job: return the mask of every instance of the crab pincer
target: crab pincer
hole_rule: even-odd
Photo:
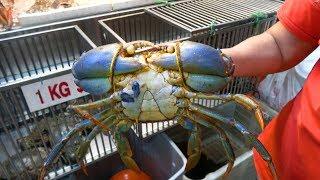
[[[186,74],[184,82],[195,91],[208,92],[215,92],[223,88],[229,82],[234,71],[234,65],[231,59],[222,53],[221,51],[210,46],[195,42],[187,41],[178,44],[177,43],[170,45],[175,47],[175,52],[159,53],[155,53],[150,59],[150,63],[167,70],[181,71]],[[178,63],[177,56],[180,58]]]
[[[111,75],[111,67],[113,63],[113,59],[115,58],[116,63],[114,63],[114,76],[129,73],[134,72],[143,68],[143,65],[134,59],[134,57],[127,57],[121,54],[122,48],[120,44],[108,44],[110,45],[101,46],[93,49],[81,55],[78,61],[75,62],[72,68],[72,72],[75,78],[75,83],[82,88],[87,92],[97,95],[105,93],[109,91],[112,85],[108,77],[112,76]]]
[[[191,73],[197,73],[201,72],[201,74],[214,75],[224,77],[230,76],[233,72],[234,68],[233,62],[228,58],[222,55],[221,51],[213,48],[213,47],[203,44],[195,42],[189,41],[185,41],[179,44],[180,54],[182,65],[183,71]],[[162,67],[166,69],[174,70],[178,70],[178,66],[176,62],[176,55],[174,51],[173,53],[155,54],[151,58],[152,64]]]

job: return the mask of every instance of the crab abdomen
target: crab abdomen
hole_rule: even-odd
[[[139,96],[133,98],[133,101],[129,101],[123,100],[122,105],[124,108],[123,113],[131,119],[134,120],[138,120],[141,122],[147,122],[168,120],[174,118],[175,115],[178,109],[175,105],[176,101],[176,97],[172,95],[173,86],[165,81],[165,77],[167,72],[159,73],[150,69],[149,71],[138,74],[134,80],[123,89],[121,93],[127,94],[133,97],[134,93],[133,88],[132,89],[134,83],[138,83],[140,90]]]

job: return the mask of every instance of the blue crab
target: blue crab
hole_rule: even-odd
[[[82,129],[89,126],[95,126],[76,153],[81,165],[90,145],[90,141],[101,131],[109,131],[113,134],[121,159],[127,167],[139,171],[139,167],[132,158],[132,152],[124,134],[133,124],[141,122],[157,122],[175,119],[181,126],[190,131],[190,137],[188,143],[188,159],[185,171],[191,170],[198,162],[201,156],[199,125],[215,129],[219,134],[229,163],[225,175],[231,171],[235,158],[234,152],[227,136],[220,126],[222,123],[233,127],[243,135],[250,146],[255,148],[269,165],[271,170],[275,174],[274,168],[271,157],[260,141],[242,124],[235,119],[224,117],[215,110],[190,102],[191,98],[201,98],[228,101],[235,101],[254,113],[258,124],[263,130],[264,126],[261,110],[254,100],[242,94],[226,94],[222,95],[215,93],[224,88],[231,79],[235,67],[231,59],[219,50],[203,44],[189,41],[168,43],[155,45],[147,41],[136,41],[125,44],[111,44],[98,47],[83,54],[77,62],[73,65],[72,70],[76,84],[91,94],[99,95],[111,92],[113,93],[107,98],[83,105],[72,105],[68,109],[81,116],[85,120],[76,125],[54,148],[47,158],[42,168],[41,177],[46,173],[45,169],[52,163],[69,139]],[[95,115],[89,114],[90,110],[96,110],[103,107],[102,112]]]

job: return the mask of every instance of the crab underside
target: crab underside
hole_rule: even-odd
[[[79,163],[83,168],[83,159],[87,153],[91,142],[97,134],[103,131],[108,131],[113,134],[121,159],[127,167],[139,171],[139,167],[132,158],[132,153],[128,141],[124,135],[134,124],[142,122],[153,122],[175,120],[183,127],[191,132],[188,144],[188,159],[185,171],[192,169],[200,159],[201,151],[199,126],[204,126],[216,130],[219,135],[229,162],[225,175],[231,171],[235,158],[233,150],[228,138],[220,124],[226,124],[236,129],[243,135],[249,146],[255,148],[269,165],[271,173],[276,177],[276,173],[270,155],[259,140],[243,124],[232,118],[224,116],[214,110],[198,104],[192,103],[191,99],[198,98],[212,100],[220,100],[224,102],[235,101],[254,113],[258,124],[263,130],[264,126],[261,110],[254,100],[242,94],[217,94],[218,91],[224,88],[232,78],[234,67],[232,60],[218,50],[203,44],[187,41],[155,45],[147,41],[136,41],[126,44],[114,44],[102,46],[89,51],[82,55],[79,60],[74,64],[72,69],[76,84],[91,94],[104,94],[108,92],[113,92],[110,96],[104,99],[87,104],[70,106],[68,109],[81,116],[84,120],[78,124],[56,145],[48,156],[41,170],[40,180],[44,178],[46,169],[57,157],[67,142],[80,131],[88,127],[93,127],[91,132],[80,146],[76,152]],[[98,114],[92,115],[88,112],[102,108],[104,110]]]

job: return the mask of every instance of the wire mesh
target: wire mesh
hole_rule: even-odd
[[[125,14],[120,16],[108,18],[99,21],[102,31],[101,29],[104,44],[108,44],[118,42],[124,43],[133,41],[138,40],[146,40],[157,44],[174,40],[183,38],[191,36],[189,32],[183,29],[169,24],[165,21],[161,20],[143,12],[139,12],[131,14]]]
[[[22,91],[21,86],[35,82],[41,81],[64,74],[71,73],[70,68],[72,64],[83,52],[95,47],[95,46],[81,30],[76,26],[60,28],[31,33],[0,39],[0,43],[2,60],[0,65],[1,69],[0,102],[0,179],[11,179],[15,178],[24,179],[36,179],[38,174],[38,170],[46,157],[54,145],[77,123],[82,120],[67,113],[66,108],[70,103],[77,104],[93,101],[102,98],[100,97],[86,96],[75,100],[63,103],[33,112],[30,111]],[[56,177],[71,171],[76,168],[75,149],[87,132],[82,130],[75,139],[68,143],[60,158],[54,163],[53,172],[49,173],[50,177]],[[115,147],[108,134],[100,134],[92,141],[90,151],[85,158],[86,162],[92,162],[106,155],[116,151]]]
[[[100,36],[101,34],[98,21],[102,19],[119,16],[119,14],[126,14],[131,13],[140,12],[146,7],[139,7],[139,8],[120,10],[122,11],[117,11],[111,12],[104,14],[99,14],[91,16],[87,16],[74,19],[65,20],[63,21],[59,21],[52,23],[38,25],[36,26],[18,27],[9,31],[6,31],[0,32],[0,39],[5,38],[19,36],[24,34],[28,34],[38,32],[69,26],[78,26],[97,46],[102,45],[101,40],[102,39]],[[151,6],[146,6],[149,7]]]
[[[14,85],[18,82],[31,79],[36,78],[60,71],[69,70],[75,59],[79,57],[84,50],[88,50],[93,44],[88,43],[87,39],[81,37],[82,31],[80,32],[78,27],[74,26],[67,27],[28,34],[6,38],[0,39],[0,56],[2,60],[0,66],[0,87],[7,86],[13,83]],[[83,42],[87,40],[87,43]]]
[[[181,27],[193,33],[201,31],[206,30],[212,25],[212,22],[214,22],[216,28],[223,28],[221,27],[240,25],[251,19],[252,20],[251,16],[255,13],[259,12],[267,14],[269,17],[274,15],[283,2],[275,0],[208,0],[194,0],[190,1],[186,1],[181,3],[177,2],[169,6],[161,6],[147,9],[146,11],[150,14],[156,17],[159,17],[178,27]]]

